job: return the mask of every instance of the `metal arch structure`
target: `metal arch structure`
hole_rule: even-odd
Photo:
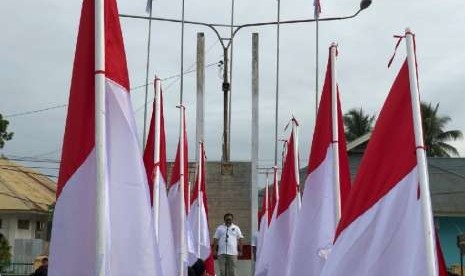
[[[230,95],[229,97],[230,86],[228,70],[229,66],[229,50],[232,44],[233,39],[240,30],[252,27],[272,26],[286,24],[294,24],[311,23],[316,22],[316,18],[308,19],[277,21],[261,22],[238,25],[229,24],[209,23],[202,22],[159,17],[131,15],[125,14],[120,14],[120,18],[126,18],[177,23],[201,26],[205,27],[213,31],[221,45],[223,49],[223,80],[222,89],[224,93],[224,115],[223,138],[222,161],[224,163],[230,163],[230,147],[229,143],[230,129]],[[334,17],[318,18],[318,21],[333,21],[346,20],[354,18],[371,5],[371,0],[361,0],[359,8],[353,15]],[[231,37],[222,37],[218,28],[232,28]]]

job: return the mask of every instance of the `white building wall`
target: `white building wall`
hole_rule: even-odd
[[[1,221],[2,219],[2,224],[0,230],[0,232],[5,238],[9,240],[9,229],[8,220],[1,216],[0,217]]]
[[[18,259],[15,257],[20,257],[21,261],[25,261],[36,256],[26,256],[24,252],[27,247],[26,252],[37,255],[43,246],[44,242],[41,240],[36,239],[36,227],[37,221],[40,221],[46,223],[47,219],[47,216],[42,214],[6,213],[0,213],[0,218],[2,221],[2,226],[0,229],[0,233],[2,233],[8,241],[11,247],[11,252],[13,257],[13,261]],[[29,229],[18,229],[18,220],[29,220]],[[21,251],[21,256],[15,256],[15,246],[18,251]],[[31,251],[28,247],[32,247]]]

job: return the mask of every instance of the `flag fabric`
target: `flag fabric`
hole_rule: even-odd
[[[160,93],[160,96],[156,95],[155,98],[146,146],[144,153],[144,163],[146,171],[150,192],[155,227],[156,229],[156,238],[158,245],[159,251],[164,253],[160,255],[163,275],[176,275],[177,269],[177,257],[173,243],[174,239],[173,234],[171,217],[166,190],[167,168],[166,140],[164,124],[163,97],[161,87],[155,87],[156,93]],[[157,144],[159,155],[156,161],[154,154],[155,148],[155,144]],[[161,85],[159,80],[155,80],[155,85]],[[159,137],[156,137],[156,128],[158,128]],[[158,193],[155,200],[154,195]],[[154,186],[156,188],[154,193]],[[158,99],[159,103],[156,102]]]
[[[262,249],[265,236],[269,226],[270,216],[270,210],[269,190],[268,175],[266,183],[264,196],[263,196],[261,209],[258,215],[258,232],[256,236],[256,258],[258,261]]]
[[[105,72],[95,71],[95,4],[93,0],[84,0],[82,9],[73,70],[68,110],[57,190],[57,200],[54,213],[50,257],[49,276],[69,276],[96,275],[97,271],[103,270],[105,275],[161,275],[151,214],[149,193],[137,136],[136,125],[129,92],[129,80],[116,0],[104,0],[104,30]],[[104,184],[106,201],[104,229],[98,229],[105,233],[106,244],[103,254],[96,258],[96,200],[97,170],[95,130],[95,74],[105,74],[105,124],[104,139],[105,151],[103,161],[105,180]]]
[[[273,190],[271,196],[270,205],[269,224],[270,226],[272,222],[276,217],[277,207],[277,203],[279,200],[279,192],[278,173],[278,168],[276,167],[274,167],[273,184]]]
[[[287,147],[287,152],[282,174],[281,179],[281,183],[279,187],[279,200],[277,201],[275,210],[276,216],[272,218],[272,222],[268,231],[265,237],[264,243],[259,262],[259,266],[256,269],[255,275],[280,276],[285,275],[287,266],[287,255],[295,221],[299,210],[300,200],[298,190],[298,165],[297,158],[298,152],[296,149],[296,140],[295,125],[293,128]],[[296,123],[293,119],[292,124]]]
[[[336,240],[321,275],[347,275],[348,270],[353,275],[429,275],[427,270],[426,247],[423,224],[415,141],[408,64],[405,60],[398,74],[383,107],[362,160],[353,186],[347,201],[347,207],[343,209],[342,216],[336,231]]]
[[[188,254],[188,252],[193,253],[193,245],[188,243],[193,240],[187,238],[190,234],[189,226],[187,222],[187,213],[189,206],[188,197],[189,199],[188,168],[188,151],[187,134],[185,122],[185,117],[184,106],[179,106],[182,110],[182,130],[180,135],[184,135],[179,140],[174,164],[171,175],[170,184],[168,192],[168,200],[170,209],[172,224],[172,229],[174,237],[174,244],[176,255],[184,254],[185,258],[182,264],[179,263],[179,256],[177,259],[178,272],[181,266],[184,266],[183,272],[187,273],[187,265],[195,263],[196,259],[192,259],[193,254]],[[181,195],[181,166],[183,166],[184,171],[183,178],[183,183],[184,193]],[[183,141],[183,149],[182,164],[181,163],[181,141]],[[184,200],[184,212],[181,212],[181,200]],[[181,230],[182,226],[181,223],[184,223],[184,230],[181,236]],[[182,248],[185,252],[180,252]]]
[[[314,16],[315,18],[319,18],[319,16],[321,13],[321,5],[320,0],[314,0],[313,7],[314,5]]]
[[[320,275],[323,266],[332,246],[338,220],[335,215],[338,207],[337,202],[341,202],[343,209],[350,189],[350,176],[343,122],[340,102],[338,97],[332,98],[339,93],[332,93],[331,54],[329,55],[326,76],[317,116],[310,155],[306,180],[303,196],[301,209],[299,213],[289,252],[288,275]],[[337,142],[333,138],[333,116],[337,116]],[[332,100],[337,103],[337,114],[332,114]],[[335,187],[339,187],[340,199],[336,199]],[[335,177],[336,169],[339,173],[339,181],[337,184]],[[337,155],[340,160],[333,162]],[[335,157],[334,151],[339,151]]]
[[[211,250],[208,221],[208,204],[206,190],[206,184],[205,151],[203,142],[201,142],[199,149],[199,157],[195,182],[193,189],[193,194],[190,202],[191,206],[188,217],[189,228],[192,234],[187,237],[192,239],[192,243],[196,259],[202,259],[204,262],[207,275],[215,275],[214,262],[213,256]]]
[[[271,227],[273,223],[276,219],[277,213],[277,203],[279,199],[279,192],[278,173],[278,169],[275,165],[273,176],[273,185],[272,190],[270,194],[269,206],[268,225],[266,232],[263,233],[262,241],[257,241],[257,252],[260,251],[260,254],[257,253],[257,256],[255,266],[255,275],[259,275],[258,272],[263,270],[266,262],[265,254],[262,254],[263,250],[265,246],[265,242],[267,238],[267,234],[269,234]],[[267,274],[262,274],[265,275]]]
[[[146,9],[146,13],[151,13],[153,6],[153,0],[147,0]]]
[[[438,266],[439,272],[438,276],[448,276],[447,267],[443,253],[440,242],[439,237],[439,236],[436,231],[435,235],[436,241],[436,246],[438,261]]]

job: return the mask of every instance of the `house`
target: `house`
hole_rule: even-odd
[[[55,201],[56,184],[51,179],[32,169],[20,165],[0,156],[0,232],[8,241],[11,247],[12,258],[12,262],[19,263],[32,263],[35,257],[44,253],[47,249],[47,225],[49,218],[49,208]]]
[[[435,222],[447,267],[452,268],[460,267],[460,263],[459,250],[457,246],[457,236],[465,233],[465,158],[449,158],[427,157],[429,177],[430,191]],[[347,149],[349,157],[349,162],[352,178],[355,177],[356,172],[362,158],[364,151],[371,136],[370,132],[347,144]]]

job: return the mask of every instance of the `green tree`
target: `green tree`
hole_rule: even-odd
[[[0,114],[0,148],[1,150],[4,146],[6,141],[11,140],[13,136],[13,134],[14,133],[6,131],[9,124],[9,121],[3,118],[2,114]]]
[[[462,139],[464,134],[459,130],[445,130],[446,126],[452,119],[448,116],[438,115],[439,103],[434,106],[430,103],[421,102],[420,106],[422,118],[422,123],[425,147],[426,147],[427,155],[433,157],[443,157],[460,156],[456,148],[446,142]]]
[[[370,115],[365,113],[362,108],[358,109],[352,108],[348,112],[344,114],[343,118],[345,127],[345,135],[348,142],[352,141],[361,136],[369,132],[373,129],[373,124],[375,120],[375,115]]]
[[[11,253],[10,251],[11,247],[9,244],[7,239],[0,233],[0,272],[1,272],[3,267],[6,266],[8,266],[11,260]]]

